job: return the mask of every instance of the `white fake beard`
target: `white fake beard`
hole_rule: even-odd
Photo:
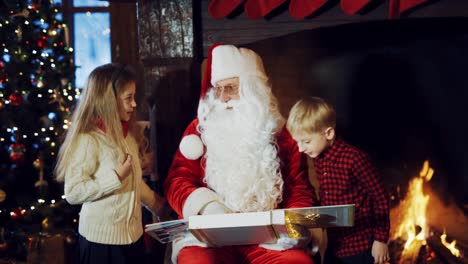
[[[282,199],[283,182],[280,171],[280,164],[275,145],[274,132],[277,126],[277,122],[273,115],[268,113],[268,106],[262,112],[256,107],[240,101],[229,101],[228,104],[222,103],[218,100],[212,100],[211,109],[205,120],[200,120],[200,127],[202,139],[207,147],[206,157],[205,181],[224,201],[231,210],[241,212],[264,211],[274,209]]]

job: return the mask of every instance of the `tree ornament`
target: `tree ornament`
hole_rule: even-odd
[[[10,155],[10,159],[12,162],[19,163],[23,161],[24,161],[24,157],[26,150],[25,146],[21,143],[14,143],[9,146]]]
[[[10,101],[13,106],[17,106],[21,105],[24,101],[24,98],[22,94],[18,92],[13,92],[9,97],[9,99]]]
[[[65,236],[65,242],[69,245],[74,246],[72,245],[76,245],[77,241],[77,239],[75,235],[70,233]]]
[[[1,71],[0,69],[0,84],[7,81],[7,75],[6,71],[2,69]]]
[[[40,88],[44,87],[44,83],[43,80],[39,79],[37,82],[37,85],[35,85],[39,88]]]
[[[12,15],[11,16],[11,17],[15,17],[20,16],[18,17],[23,17],[27,18],[29,16],[29,12],[28,9],[24,9],[20,12],[16,13]]]
[[[49,104],[52,104],[57,103],[59,107],[60,110],[63,111],[65,110],[65,100],[61,94],[58,90],[59,89],[54,89],[52,94],[50,95],[50,99]]]
[[[34,167],[39,170],[39,179],[35,182],[34,186],[39,189],[38,190],[39,197],[43,198],[47,197],[48,193],[48,183],[44,178],[44,168],[43,163],[42,152],[38,157],[33,163]]]
[[[42,36],[37,40],[37,46],[44,49],[48,47],[48,43],[47,38],[48,37]]]
[[[8,249],[8,243],[5,241],[1,242],[0,243],[0,252],[6,252]]]
[[[15,220],[17,220],[24,215],[25,211],[23,209],[19,208],[18,208],[14,210],[10,213],[11,218]]]
[[[50,25],[47,31],[47,34],[51,37],[55,37],[58,33],[59,29],[59,25],[55,24],[54,25]]]
[[[0,190],[0,203],[4,202],[5,200],[7,195],[5,191],[1,189]]]
[[[28,52],[23,52],[23,49],[20,47],[18,47],[18,53],[20,56],[21,61],[25,62],[28,58],[29,57],[27,53]]]
[[[18,37],[18,41],[21,41],[23,38],[23,32],[21,26],[18,26],[15,32],[16,32]]]
[[[40,172],[40,176],[39,180],[35,182],[34,186],[38,188],[44,187],[48,186],[48,182],[44,179],[43,173],[43,169],[41,167]]]
[[[42,159],[38,158],[34,160],[33,164],[34,168],[39,169],[41,169],[43,165],[41,160]]]
[[[69,80],[68,78],[62,78],[61,77],[60,82],[62,86],[66,86],[68,84]]]
[[[0,253],[2,253],[7,252],[8,248],[8,244],[5,238],[5,229],[2,225],[2,227],[0,227]]]
[[[53,226],[53,222],[50,221],[49,217],[45,217],[41,223],[42,230],[44,233],[44,231],[46,232],[50,230]]]
[[[54,124],[50,118],[48,116],[44,115],[45,116],[42,116],[39,118],[41,122],[41,124],[45,127],[50,127],[54,125]]]
[[[63,27],[65,39],[66,47],[69,47],[70,39],[68,27],[64,24]],[[61,41],[61,46],[63,45]]]

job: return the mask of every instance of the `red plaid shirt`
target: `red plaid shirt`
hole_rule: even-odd
[[[354,227],[331,228],[327,228],[329,245],[328,246],[337,257],[344,257],[358,254],[366,250],[370,250],[374,239],[386,243],[389,238],[390,221],[389,218],[389,199],[376,169],[371,163],[367,154],[356,148],[348,144],[341,138],[337,138],[334,144],[314,159],[314,166],[320,186],[320,193],[321,205],[355,204],[355,222]]]

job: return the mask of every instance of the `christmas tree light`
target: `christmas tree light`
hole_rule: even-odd
[[[26,242],[41,234],[59,232],[64,232],[65,228],[76,226],[77,212],[76,208],[68,205],[62,196],[62,189],[53,179],[52,172],[60,145],[60,138],[69,126],[70,115],[75,101],[79,98],[80,90],[73,87],[75,68],[73,61],[73,48],[69,46],[69,31],[61,13],[61,6],[53,1],[43,0],[27,0],[11,1],[0,1],[0,197],[0,219],[2,223],[0,233],[0,244],[6,247],[0,247],[0,258],[7,254],[11,257],[25,258],[29,249]],[[16,248],[15,252],[8,252],[12,248]],[[58,220],[57,215],[62,215]]]

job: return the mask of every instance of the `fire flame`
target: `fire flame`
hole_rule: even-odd
[[[427,232],[427,227],[425,214],[430,195],[424,195],[423,190],[423,183],[430,181],[434,173],[433,169],[429,167],[429,162],[425,161],[418,177],[411,180],[409,184],[408,192],[404,201],[406,205],[405,212],[403,216],[403,220],[399,226],[395,234],[395,238],[402,237],[408,237],[404,247],[406,250],[414,240],[422,241],[424,245]],[[415,229],[418,227],[422,229],[419,232]]]
[[[456,240],[454,240],[450,243],[447,242],[446,239],[447,234],[446,236],[445,230],[444,233],[440,236],[442,244],[448,249],[449,249],[453,256],[460,257],[460,250],[456,248]]]
[[[416,241],[420,241],[422,245],[426,245],[426,237],[429,233],[426,216],[426,210],[430,196],[424,194],[423,189],[425,183],[429,182],[432,178],[434,171],[429,165],[429,161],[426,160],[423,165],[418,177],[412,179],[409,184],[408,192],[405,198],[402,202],[403,214],[401,218],[402,219],[394,235],[395,239],[400,238],[407,239],[404,248],[404,252],[409,249],[411,244]],[[455,240],[450,243],[446,242],[446,235],[445,232],[440,237],[442,243],[454,256],[459,257],[461,252],[456,247],[456,242]]]

